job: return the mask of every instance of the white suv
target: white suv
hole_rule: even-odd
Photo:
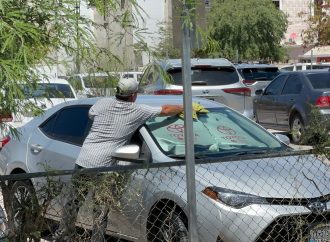
[[[253,110],[251,93],[251,89],[244,84],[242,78],[233,64],[226,59],[222,58],[216,59],[191,59],[191,69],[192,91],[192,95],[209,99],[222,103],[238,111],[248,118],[253,118]],[[164,95],[183,95],[182,76],[182,66],[181,59],[169,59],[163,61],[151,63],[145,70],[140,82],[140,92],[145,94]]]

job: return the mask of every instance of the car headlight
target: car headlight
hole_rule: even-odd
[[[255,195],[245,193],[223,188],[217,187],[207,187],[202,191],[204,194],[212,199],[234,208],[238,209],[253,204],[269,204],[269,203],[266,198],[257,196]]]

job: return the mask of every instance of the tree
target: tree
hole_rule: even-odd
[[[219,49],[216,55],[234,60],[272,60],[276,61],[282,58],[283,53],[282,48],[280,43],[287,28],[287,19],[284,13],[278,10],[270,0],[218,0],[212,2],[211,10],[208,16],[209,35],[219,43]]]
[[[154,53],[159,56],[157,57],[164,58],[180,58],[181,54],[181,50],[177,48],[174,47],[173,40],[173,31],[170,25],[165,23],[160,23],[158,33],[159,31],[160,40],[156,48],[157,51]]]
[[[317,0],[310,4],[310,12],[302,12],[299,14],[301,17],[306,16],[306,23],[308,24],[308,28],[302,32],[303,41],[305,45],[310,45],[312,44],[318,46],[326,45],[330,45],[330,0],[323,1]]]
[[[85,66],[89,69],[93,69],[99,71],[99,66],[97,61],[99,56],[107,56],[109,60],[114,60],[120,63],[120,60],[108,50],[97,47],[90,25],[96,28],[104,27],[98,26],[89,19],[80,15],[79,7],[82,2],[95,6],[101,14],[105,13],[104,9],[115,14],[118,9],[122,9],[122,1],[118,0],[93,0],[92,2],[81,0],[1,0],[0,3],[0,116],[5,116],[10,113],[33,113],[38,114],[41,110],[32,102],[26,101],[22,86],[29,85],[34,89],[37,80],[42,78],[42,74],[35,71],[38,65],[50,66],[58,64],[58,60],[54,57],[54,53],[61,51],[66,53],[69,57],[75,57],[79,66]],[[134,24],[134,17],[131,11],[122,11],[116,15],[115,21],[124,28],[138,28]],[[129,0],[133,7],[138,8],[135,0]],[[0,131],[7,125],[0,121]],[[73,62],[71,58],[67,60]]]

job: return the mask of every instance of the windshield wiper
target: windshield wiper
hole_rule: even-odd
[[[219,152],[218,154],[221,156],[239,156],[248,155],[263,154],[268,153],[271,151],[267,149],[268,150],[249,150],[235,151],[231,150],[226,152]]]
[[[178,159],[185,159],[186,156],[183,154],[176,155],[172,154],[174,155],[168,155],[168,157]],[[206,157],[208,156],[204,154],[204,155],[200,153],[195,153],[195,159],[201,159]]]

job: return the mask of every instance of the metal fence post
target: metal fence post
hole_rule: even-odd
[[[187,186],[187,192],[188,212],[189,212],[188,216],[189,242],[198,242],[196,206],[196,195],[195,172],[194,142],[192,110],[191,74],[190,49],[191,49],[190,44],[190,31],[187,19],[183,19],[183,38],[182,55],[183,77],[184,105],[184,111],[185,141],[186,172]],[[190,18],[189,13],[189,7],[184,1],[183,12],[183,18]]]

